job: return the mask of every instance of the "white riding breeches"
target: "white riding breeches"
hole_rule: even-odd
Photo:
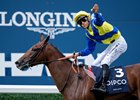
[[[95,61],[94,61],[92,65],[95,66],[100,66],[101,68],[101,65],[106,64],[110,66],[113,61],[114,61],[122,54],[127,50],[127,44],[124,38],[122,37],[124,36],[121,36],[111,44],[100,54],[99,53],[99,57],[98,55]]]

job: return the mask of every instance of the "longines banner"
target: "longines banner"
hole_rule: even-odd
[[[78,51],[84,49],[86,45],[85,41],[84,30],[78,26],[74,23],[73,18],[78,11],[83,10],[87,11],[91,14],[90,10],[96,1],[90,0],[33,0],[1,0],[0,3],[0,61],[0,92],[27,92],[54,93],[58,93],[57,89],[49,71],[45,65],[38,65],[26,71],[21,71],[16,68],[15,61],[19,58],[33,45],[39,41],[39,37],[42,32],[46,37],[50,34],[50,40],[48,41],[58,48],[64,55],[68,55]],[[101,10],[106,17],[110,21],[117,26],[121,27],[124,36],[128,40],[128,44],[129,43],[131,35],[129,34],[133,34],[137,35],[137,33],[131,33],[134,29],[137,30],[135,26],[131,27],[131,31],[126,30],[129,28],[121,25],[126,25],[123,18],[118,17],[118,21],[115,20],[117,13],[116,14],[111,10],[113,9],[118,11],[120,8],[112,8],[114,5],[110,5],[106,2],[98,2],[102,10]],[[140,60],[139,57],[134,57],[133,56],[136,52],[138,55],[140,47],[137,49],[130,44],[130,48],[129,51],[120,58],[119,61],[115,62],[114,65],[124,65],[134,63]],[[95,54],[90,55],[86,57],[79,57],[79,63],[83,63],[91,65],[95,58],[96,58],[96,54],[100,53],[106,46],[99,44],[98,45],[94,53]],[[131,17],[126,11],[122,16],[128,16],[124,18],[129,21]],[[128,59],[129,56],[134,58],[132,60]],[[109,2],[109,4],[114,4],[114,2]],[[106,6],[108,6],[110,9],[107,9]],[[135,48],[135,53],[133,53],[134,48]],[[121,19],[123,21],[118,23]],[[134,24],[137,25],[139,22]],[[123,11],[119,13],[122,14]],[[139,16],[135,18],[140,18]]]

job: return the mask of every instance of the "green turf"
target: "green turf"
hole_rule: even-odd
[[[62,95],[60,94],[44,94],[46,93],[38,94],[28,94],[16,93],[18,94],[12,93],[14,94],[10,93],[11,94],[7,93],[1,93],[0,96],[0,100],[63,100]]]

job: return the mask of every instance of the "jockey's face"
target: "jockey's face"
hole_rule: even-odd
[[[84,17],[80,19],[77,23],[77,25],[78,23],[81,27],[86,28],[89,26],[89,22],[88,17]]]
[[[82,22],[81,27],[86,28],[88,28],[89,24],[89,21],[84,21],[86,22]]]

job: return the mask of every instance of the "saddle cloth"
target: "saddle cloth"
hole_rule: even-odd
[[[125,92],[129,92],[128,81],[126,75],[126,68],[121,66],[116,66],[114,67],[109,69],[109,76],[108,80],[106,84],[107,88],[107,93],[110,94],[120,93]],[[92,71],[94,74],[95,75],[97,84],[99,83],[100,85],[102,78],[103,72],[102,68],[94,66],[92,66]]]

